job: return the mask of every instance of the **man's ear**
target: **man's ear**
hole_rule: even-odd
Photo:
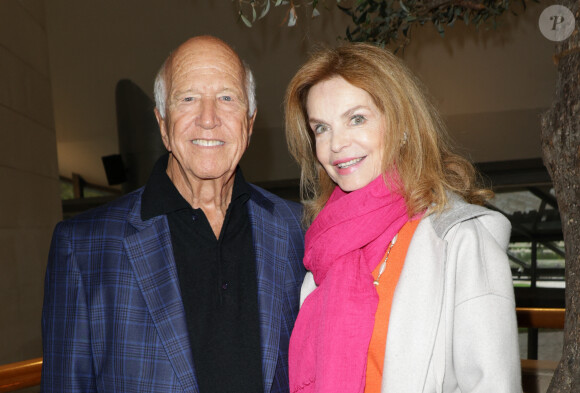
[[[257,114],[257,107],[254,111],[253,115],[249,118],[248,125],[248,145],[249,147],[250,140],[253,132],[253,128],[254,124]]]
[[[159,126],[162,140],[165,146],[168,151],[171,151],[169,143],[169,140],[166,125],[165,119],[162,117],[158,109],[156,107],[154,110],[155,116]]]

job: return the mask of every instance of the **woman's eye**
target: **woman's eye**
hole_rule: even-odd
[[[366,119],[365,118],[364,116],[360,115],[354,115],[351,119],[351,124],[354,125],[359,125],[364,123]]]
[[[327,130],[327,126],[322,124],[316,124],[318,125],[314,125],[313,129],[315,134],[319,134],[323,133]]]

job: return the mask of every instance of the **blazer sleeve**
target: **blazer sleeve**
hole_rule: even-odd
[[[503,235],[501,239],[496,238],[499,228],[507,229],[507,239],[509,239],[509,223],[504,217],[498,217],[494,220],[497,225],[498,231],[486,226],[481,219],[472,219],[459,224],[457,230],[452,233],[447,256],[455,260],[457,268],[456,275],[452,354],[457,382],[462,392],[476,393],[491,392],[521,393],[521,377],[513,285],[506,251],[507,241]]]
[[[72,244],[70,225],[65,222],[60,222],[54,232],[49,255],[45,279],[44,298],[42,317],[43,360],[41,386],[41,392],[95,392],[96,390],[91,354],[89,315],[86,292],[83,286],[83,278],[76,260]]]

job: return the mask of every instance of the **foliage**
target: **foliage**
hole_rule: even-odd
[[[352,18],[352,26],[347,26],[345,38],[350,41],[373,42],[380,45],[391,45],[404,46],[409,42],[411,31],[414,26],[432,23],[442,37],[446,27],[452,27],[457,20],[467,24],[473,24],[478,27],[483,24],[491,24],[495,29],[497,22],[496,18],[511,8],[510,0],[353,0],[336,0],[336,6]],[[319,15],[319,0],[231,0],[236,3],[238,12],[243,23],[250,27],[255,22],[268,14],[272,6],[277,7],[286,7],[287,12],[283,23],[287,22],[289,26],[294,26],[298,20],[297,8],[302,7],[311,13],[312,17]],[[520,0],[524,8],[527,0]]]
[[[315,17],[319,15],[318,6],[319,0],[241,0],[231,0],[236,4],[237,10],[241,20],[246,26],[251,27],[258,20],[262,19],[269,13],[272,3],[274,7],[278,7],[282,6],[287,8],[286,14],[282,24],[286,23],[290,26],[294,26],[298,19],[297,9],[303,7],[306,9],[311,9],[311,16]]]

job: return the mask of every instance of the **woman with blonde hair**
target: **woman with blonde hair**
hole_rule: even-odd
[[[358,43],[318,51],[297,71],[285,94],[286,134],[290,151],[302,168],[301,191],[305,206],[304,221],[307,227],[304,263],[309,272],[302,287],[301,308],[291,338],[289,352],[290,392],[386,392],[390,393],[421,392],[521,392],[520,369],[513,286],[506,252],[511,228],[506,218],[481,206],[493,193],[477,187],[474,166],[451,150],[441,118],[419,82],[397,57],[388,51],[368,44]]]

